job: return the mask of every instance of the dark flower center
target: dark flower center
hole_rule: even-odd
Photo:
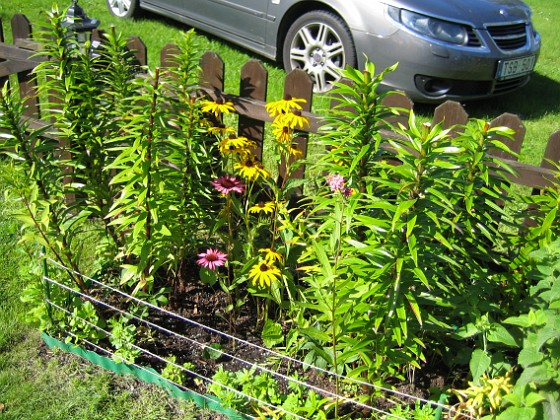
[[[259,269],[261,272],[265,272],[269,271],[269,268],[267,264],[263,263],[262,263],[259,268]]]
[[[222,180],[222,186],[226,188],[231,188],[236,186],[236,184],[234,180],[228,179],[227,178]]]

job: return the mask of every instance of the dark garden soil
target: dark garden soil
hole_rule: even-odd
[[[299,368],[292,363],[281,362],[276,358],[267,360],[262,340],[255,307],[252,301],[247,301],[237,312],[231,324],[224,310],[229,303],[229,297],[216,285],[212,287],[197,281],[183,283],[173,296],[172,303],[166,310],[175,313],[179,318],[150,308],[148,320],[158,327],[148,327],[137,321],[137,344],[148,352],[137,359],[136,363],[143,366],[150,366],[161,372],[165,364],[157,357],[166,358],[175,355],[177,364],[192,363],[197,374],[210,379],[221,365],[227,371],[237,371],[243,369],[250,369],[253,364],[264,366],[271,370],[290,376],[296,373],[308,384],[335,393],[335,387],[332,378],[322,372]],[[415,371],[414,378],[408,381],[398,381],[391,384],[395,390],[408,395],[425,399],[430,399],[430,389],[441,389],[445,386],[459,385],[457,375],[453,379],[443,363],[426,363],[423,368]],[[186,387],[202,394],[209,394],[206,388],[207,382],[191,377],[184,383]],[[350,418],[364,417],[368,414],[359,408],[345,405],[340,412],[350,414]],[[386,411],[395,405],[382,396],[374,398],[373,407]],[[228,338],[229,334],[253,345],[240,343]],[[211,346],[232,356],[222,355],[206,347]],[[414,406],[415,399],[404,400],[400,398],[401,402]],[[114,300],[111,304],[124,308],[126,304]],[[286,384],[279,380],[280,389],[287,392]],[[111,311],[107,309],[107,317],[111,316]],[[195,322],[184,321],[181,317]],[[302,360],[304,355],[298,355]],[[225,333],[220,334],[211,330]]]

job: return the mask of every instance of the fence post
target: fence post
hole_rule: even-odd
[[[268,72],[260,61],[254,60],[250,60],[241,68],[240,93],[240,97],[266,102],[268,83]],[[265,122],[248,116],[240,115],[238,123],[238,135],[252,140],[257,143],[257,148],[255,152],[256,156],[262,161],[262,156]]]
[[[4,43],[4,34],[2,20],[0,17],[0,43]],[[6,77],[0,77],[0,88],[2,88],[9,79],[9,76],[4,76]]]
[[[127,49],[131,51],[134,55],[136,59],[138,65],[143,66],[147,66],[147,48],[145,44],[140,37],[136,36],[130,36],[127,41]]]
[[[526,131],[524,124],[517,115],[509,113],[505,113],[490,122],[490,128],[503,127],[507,127],[513,129],[515,132],[512,141],[508,138],[500,136],[500,141],[506,145],[515,155],[510,154],[498,149],[492,149],[490,153],[493,156],[501,159],[518,160],[518,156],[521,150],[522,144],[523,143]]]
[[[407,95],[398,93],[391,93],[383,98],[382,103],[385,106],[390,107],[398,111],[398,114],[392,115],[386,119],[388,123],[394,126],[398,126],[400,123],[405,129],[409,129],[409,118],[410,112],[413,108],[414,105],[412,101]]]
[[[300,69],[295,69],[288,74],[285,80],[284,93],[285,97],[289,96],[295,98],[305,99],[307,101],[302,104],[303,111],[310,112],[312,104],[313,92],[313,83],[309,75],[304,71]],[[303,158],[307,157],[307,150],[308,134],[302,134],[294,139],[294,143],[303,152]],[[291,175],[292,178],[300,179],[304,177],[304,168],[301,164]],[[282,158],[279,174],[281,179],[286,179],[286,164]]]
[[[449,100],[436,107],[432,121],[434,125],[435,125],[443,121],[443,125],[441,126],[445,129],[448,129],[456,125],[465,125],[468,121],[468,115],[461,104],[458,102]],[[449,134],[454,137],[458,134],[455,131]]]
[[[24,100],[26,107],[24,111],[24,115],[39,119],[40,117],[39,99],[37,93],[37,85],[31,72],[25,72],[21,73],[18,73],[18,78],[20,95]],[[21,14],[15,14],[11,21],[12,26],[13,42],[16,43],[17,39],[30,39],[32,36],[32,28],[30,22],[27,17]]]
[[[201,74],[200,81],[203,86],[213,89],[216,94],[221,94],[224,90],[224,63],[217,53],[208,51],[201,57]]]

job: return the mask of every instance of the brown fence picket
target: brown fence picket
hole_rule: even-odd
[[[392,116],[387,118],[387,122],[395,126],[402,125],[405,129],[409,128],[409,118],[410,112],[413,108],[413,103],[411,99],[407,96],[403,94],[399,93],[393,93],[388,95],[382,100],[382,104],[388,107],[390,107],[398,111],[398,114]]]
[[[176,57],[180,52],[179,48],[174,44],[166,44],[160,52],[160,61],[161,67],[171,67],[175,66],[177,61]]]
[[[0,17],[0,43],[4,43],[4,34],[2,20]],[[0,77],[0,88],[2,88],[9,79],[9,76],[2,76],[4,77]],[[0,59],[0,62],[6,61],[4,59]]]
[[[303,111],[310,112],[312,106],[313,90],[313,83],[309,75],[301,69],[295,69],[286,76],[284,88],[284,98],[289,97],[303,99],[307,102],[301,104],[303,109]],[[303,157],[307,157],[307,152],[308,134],[303,134],[294,138],[293,142],[301,151],[303,153]],[[304,174],[304,168],[301,164],[291,175],[294,179],[303,178]],[[279,170],[280,177],[283,179],[287,176],[286,171],[286,164],[282,157],[282,161]]]
[[[491,152],[492,156],[502,159],[506,159],[517,160],[525,137],[526,129],[522,121],[517,115],[509,113],[504,113],[490,122],[490,128],[503,127],[507,127],[513,129],[515,132],[512,139],[506,138],[508,137],[499,136],[499,140],[512,151],[513,155],[498,149],[493,149]]]
[[[219,55],[214,52],[205,52],[201,59],[201,78],[200,82],[203,87],[209,88],[216,93],[224,92],[225,87],[224,82],[225,67],[223,61]]]
[[[130,36],[127,41],[127,47],[134,55],[136,59],[137,64],[141,66],[146,66],[148,63],[147,48],[143,41],[137,36]]]
[[[41,115],[39,105],[39,98],[36,91],[37,85],[31,72],[27,71],[17,74],[18,79],[20,95],[24,100],[25,106],[24,115],[30,117],[39,119]],[[32,38],[32,27],[30,22],[27,17],[21,14],[15,14],[11,20],[14,45],[18,39],[28,39]]]
[[[241,68],[240,93],[240,97],[248,98],[264,102],[266,101],[268,85],[268,72],[260,61],[256,60],[250,60]],[[265,122],[247,115],[240,115],[238,123],[238,135],[252,140],[257,143],[257,149],[255,152],[258,158],[262,161],[262,155],[264,136]]]
[[[448,100],[442,104],[438,105],[435,109],[433,118],[431,122],[435,125],[443,121],[442,127],[445,129],[449,129],[457,125],[463,125],[467,123],[469,118],[467,113],[459,102]],[[455,135],[458,133],[451,133],[451,135]]]

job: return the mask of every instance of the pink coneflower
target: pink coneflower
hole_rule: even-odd
[[[231,192],[243,193],[246,185],[235,177],[227,175],[224,175],[213,181],[211,183],[215,188],[216,190],[225,195]]]
[[[227,255],[221,252],[216,249],[209,248],[206,252],[198,254],[199,258],[196,263],[203,267],[211,270],[215,270],[218,266],[223,266],[227,260]]]
[[[343,189],[345,182],[344,178],[342,175],[338,174],[334,174],[326,177],[326,181],[330,188],[332,192],[340,191]]]

